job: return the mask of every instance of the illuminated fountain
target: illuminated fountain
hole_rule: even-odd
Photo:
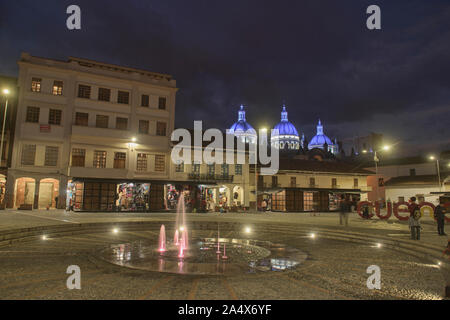
[[[173,241],[167,241],[165,224],[160,225],[159,240],[141,240],[128,243],[114,244],[101,252],[101,258],[120,266],[143,270],[184,274],[229,274],[244,273],[270,270],[271,268],[281,270],[283,266],[277,267],[280,261],[288,261],[288,265],[293,267],[305,259],[306,255],[298,250],[285,248],[281,249],[268,241],[262,241],[245,239],[221,238],[219,223],[217,227],[217,237],[205,237],[210,231],[202,229],[203,237],[199,235],[190,243],[185,211],[184,196],[181,192],[178,202]]]
[[[163,225],[161,225],[159,237],[159,251],[161,252],[165,252],[166,250],[166,243],[165,226]]]

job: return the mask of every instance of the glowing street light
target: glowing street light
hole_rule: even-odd
[[[436,163],[437,172],[439,187],[439,191],[441,191],[441,181],[440,172],[439,163],[439,159],[433,155],[430,155],[429,158],[429,160],[434,161],[435,159]],[[450,167],[450,164],[449,165]]]
[[[390,146],[386,145],[384,147],[383,145],[383,150],[388,151],[390,148]]]

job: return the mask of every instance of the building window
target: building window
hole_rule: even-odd
[[[164,122],[157,122],[156,135],[161,136],[166,136],[166,123]]]
[[[155,171],[160,172],[164,172],[165,170],[165,156],[163,155],[155,155]]]
[[[47,166],[56,166],[57,164],[58,156],[58,152],[59,148],[58,147],[50,146],[46,146],[45,155],[45,161],[44,165]]]
[[[117,117],[116,120],[116,129],[123,130],[127,130],[128,128],[128,120],[127,118],[123,118]]]
[[[83,98],[90,99],[91,90],[91,86],[83,85],[79,85],[78,88],[78,96],[79,98]]]
[[[49,118],[48,123],[54,125],[59,125],[61,124],[62,110],[54,109],[50,109],[49,112]]]
[[[149,95],[142,95],[141,98],[141,106],[144,107],[149,107]]]
[[[272,176],[272,187],[277,187],[278,185],[278,177],[276,176]]]
[[[296,186],[296,177],[290,177],[290,183],[292,188],[295,188]]]
[[[125,168],[126,154],[127,153],[121,152],[115,152],[114,163],[114,168],[123,169]]]
[[[201,173],[200,172],[200,164],[198,163],[193,163],[192,166],[192,173],[197,174]]]
[[[55,80],[53,84],[52,93],[54,95],[62,95],[63,87],[63,81],[61,81]]]
[[[22,151],[21,164],[24,165],[34,165],[35,159],[36,149],[36,145],[23,145]]]
[[[147,120],[139,120],[139,133],[142,134],[148,134],[149,130],[149,121]]]
[[[332,178],[332,187],[335,188],[337,187],[337,178]]]
[[[96,115],[96,127],[99,128],[108,128],[109,117],[104,115]]]
[[[136,170],[140,172],[144,172],[147,171],[147,154],[142,153],[138,153],[137,158],[137,165]]]
[[[72,167],[84,167],[85,165],[85,149],[74,148],[73,150],[72,148]]]
[[[242,164],[236,164],[235,167],[235,175],[242,175]]]
[[[108,152],[104,151],[95,150],[94,152],[93,167],[96,168],[106,168],[106,159],[107,153]]]
[[[212,176],[215,175],[215,164],[209,164],[208,163],[207,168],[208,175]]]
[[[42,79],[40,78],[34,78],[33,76],[31,86],[31,91],[34,92],[41,92],[41,83]]]
[[[414,167],[413,169],[408,170],[410,171],[410,176],[416,176],[416,171]]]
[[[184,162],[180,161],[176,164],[175,168],[175,172],[184,172]]]
[[[265,176],[259,175],[257,179],[257,182],[258,188],[265,188],[264,177]]]
[[[129,92],[123,91],[118,91],[118,97],[117,102],[121,104],[129,104]]]
[[[315,183],[315,178],[310,178],[309,180],[310,182],[309,183],[310,187],[315,187],[316,186]]]
[[[158,108],[161,109],[165,110],[166,108],[166,98],[164,97],[159,97]]]
[[[26,118],[26,122],[38,123],[39,121],[40,108],[28,106],[27,109]]]
[[[358,179],[356,178],[354,178],[354,187],[358,187]]]
[[[98,91],[98,100],[101,101],[110,101],[111,91],[110,89],[104,88],[99,88]]]
[[[221,165],[221,170],[222,176],[227,177],[225,176],[229,176],[229,165],[224,163],[224,164]]]
[[[76,112],[75,123],[75,125],[82,126],[88,126],[88,120],[89,114],[87,113]]]

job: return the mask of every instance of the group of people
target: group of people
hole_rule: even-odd
[[[411,239],[416,240],[420,240],[420,235],[421,227],[420,220],[421,214],[419,205],[416,202],[416,198],[411,196],[409,210],[410,214],[409,220],[409,226],[411,234]],[[437,222],[437,228],[438,234],[442,236],[447,235],[444,231],[446,209],[444,208],[442,200],[436,207],[434,212],[434,216]]]

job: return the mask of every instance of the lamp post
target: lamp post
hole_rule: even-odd
[[[434,160],[436,160],[437,174],[438,177],[439,191],[441,191],[441,181],[440,172],[439,163],[439,159],[433,156],[430,156],[429,159],[433,161]]]
[[[9,89],[3,89],[2,92],[5,95],[6,99],[4,115],[3,122],[1,138],[0,149],[0,165],[3,157],[3,152],[4,136],[6,119],[8,103],[8,96],[10,92]]]
[[[374,151],[374,158],[376,174],[377,181],[376,188],[376,201],[380,200],[379,199],[379,188],[378,171],[378,167],[377,162],[378,164],[379,160],[377,156],[377,152],[383,151],[381,150],[388,151],[390,148],[390,146],[386,145],[381,149],[376,151]]]

